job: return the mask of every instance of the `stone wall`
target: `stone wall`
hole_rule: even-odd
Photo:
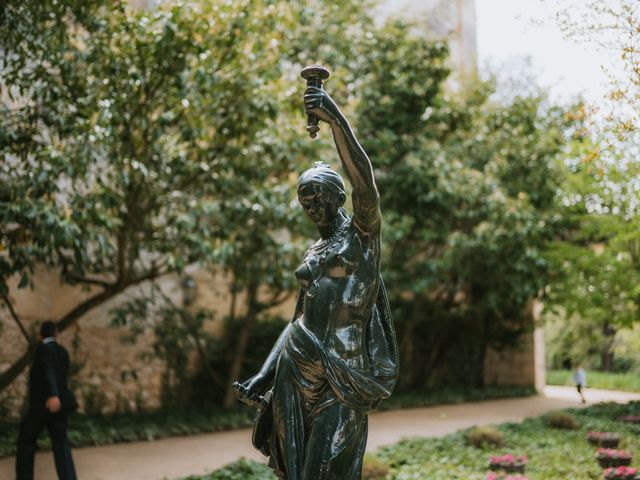
[[[153,339],[151,333],[144,333],[134,341],[128,341],[129,330],[111,327],[108,312],[115,306],[129,297],[134,292],[130,292],[91,311],[59,336],[58,341],[68,349],[72,363],[71,382],[81,407],[104,412],[119,410],[133,410],[139,407],[154,407],[158,405],[162,364],[144,354],[150,352]],[[41,322],[48,319],[57,320],[91,294],[92,290],[84,290],[60,284],[57,272],[42,268],[36,272],[35,289],[16,289],[14,281],[9,294],[19,316],[28,331],[35,336]],[[0,313],[2,328],[0,332],[0,343],[5,347],[0,350],[0,370],[4,370],[26,350],[26,340],[4,308]],[[28,370],[25,370],[3,395],[1,400],[11,413],[17,414],[25,397]],[[167,287],[171,286],[172,281],[167,279]]]
[[[517,347],[506,349],[502,351],[489,350],[485,357],[485,375],[484,380],[486,386],[533,386],[539,391],[545,386],[544,372],[544,361],[543,344],[541,340],[542,330],[537,328],[535,331],[526,334],[520,339]]]
[[[72,386],[78,398],[81,408],[106,413],[116,411],[129,411],[141,408],[154,408],[160,405],[162,378],[165,368],[165,364],[152,355],[154,336],[150,330],[155,318],[148,319],[149,329],[132,342],[130,331],[126,328],[112,327],[109,313],[111,309],[138,293],[145,286],[129,291],[91,311],[59,336],[59,342],[68,349],[72,363]],[[47,319],[58,319],[93,292],[60,284],[57,271],[41,268],[36,273],[35,289],[17,289],[14,281],[11,296],[18,314],[29,332],[35,335],[41,322]],[[204,326],[206,331],[215,334],[222,332],[222,317],[228,314],[230,306],[229,278],[193,268],[187,272],[196,280],[197,295],[191,308],[204,308],[212,311],[215,317]],[[0,372],[4,370],[23,353],[27,344],[18,327],[5,309],[0,309],[0,345]],[[0,396],[0,413],[5,409],[15,416],[19,412],[26,394],[27,370]],[[163,292],[179,305],[183,301],[180,279],[175,276],[167,276],[159,282]],[[293,294],[290,300],[268,313],[290,319],[294,306]],[[237,300],[238,314],[243,314],[245,301],[240,295]]]
[[[485,374],[484,379],[485,385],[492,386],[533,386],[540,392],[546,384],[546,378],[544,342],[543,328],[536,328],[521,337],[516,346],[501,351],[489,350],[485,356],[484,367]],[[529,307],[529,311],[532,325],[538,323],[542,305],[538,302],[532,302]]]

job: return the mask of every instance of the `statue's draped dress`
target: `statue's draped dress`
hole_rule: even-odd
[[[320,240],[308,250],[295,274],[301,287],[295,317],[285,331],[284,345],[278,359],[270,403],[263,411],[254,431],[254,445],[270,457],[270,465],[280,478],[291,480],[348,480],[360,478],[367,437],[367,415],[381,400],[390,396],[398,375],[398,352],[385,289],[379,273],[379,232],[363,238],[363,229],[356,226],[354,221],[347,218],[330,238]]]

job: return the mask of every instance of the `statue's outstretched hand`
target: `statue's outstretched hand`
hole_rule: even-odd
[[[339,115],[339,109],[329,94],[322,89],[315,87],[308,87],[304,95],[305,112],[316,116],[320,119],[328,123],[331,123],[336,121]]]
[[[245,404],[258,408],[263,408],[266,404],[265,394],[268,388],[268,379],[261,374],[257,374],[244,382],[234,382],[232,386],[236,393],[237,398]]]

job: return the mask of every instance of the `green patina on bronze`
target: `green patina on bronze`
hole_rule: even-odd
[[[295,274],[301,287],[293,318],[280,336],[259,372],[245,382],[233,384],[240,400],[260,408],[260,414],[255,426],[253,444],[270,459],[270,465],[280,478],[291,480],[360,479],[367,436],[367,415],[381,400],[390,396],[398,376],[398,350],[385,289],[380,274],[380,240],[381,218],[379,197],[371,164],[344,116],[333,100],[322,88],[322,80],[328,78],[328,71],[316,65],[304,69],[302,75],[308,81],[304,98],[305,108],[309,117],[307,131],[314,137],[318,131],[318,120],[326,122],[331,128],[338,153],[352,188],[353,217],[349,217],[343,206],[346,199],[344,184],[340,176],[327,165],[320,163],[303,173],[298,184],[298,198],[305,212],[317,226],[321,237],[306,253]]]

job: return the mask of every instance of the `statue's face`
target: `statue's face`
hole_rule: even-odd
[[[298,191],[298,198],[301,205],[305,212],[314,223],[319,226],[328,225],[337,215],[339,206],[336,198],[333,198],[337,195],[322,186],[322,184],[314,182],[310,182],[301,186]]]

